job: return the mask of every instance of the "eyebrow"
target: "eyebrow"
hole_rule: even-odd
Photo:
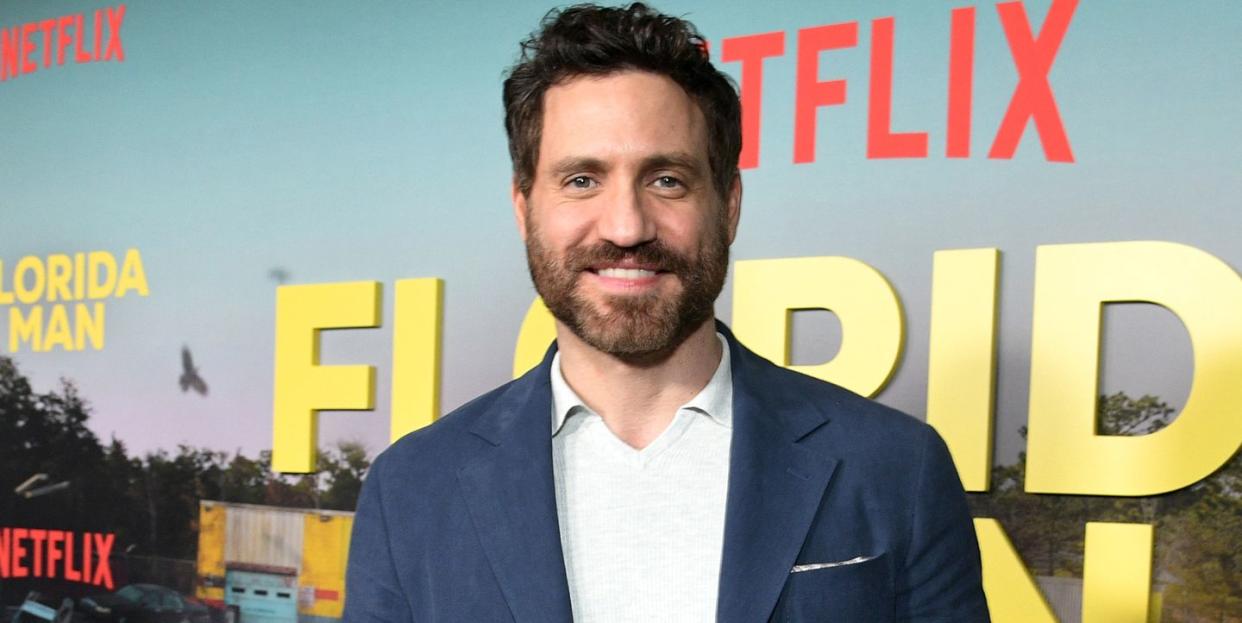
[[[657,154],[647,158],[642,163],[645,170],[664,168],[678,168],[695,173],[699,173],[701,169],[700,161],[687,152],[674,152],[666,154]]]
[[[649,170],[663,168],[679,168],[696,174],[701,173],[702,168],[698,160],[688,153],[684,152],[672,152],[651,155],[643,159],[640,164],[641,170]],[[551,175],[558,177],[577,172],[604,172],[609,168],[608,164],[599,158],[570,156],[557,161],[550,169]]]
[[[550,169],[551,174],[555,177],[560,177],[572,173],[585,171],[592,172],[599,172],[607,169],[605,163],[600,159],[588,157],[575,157],[571,156],[562,159],[556,162]]]

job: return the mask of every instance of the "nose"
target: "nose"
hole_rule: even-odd
[[[622,248],[634,247],[653,240],[656,234],[656,224],[651,212],[652,206],[645,202],[642,193],[628,184],[621,184],[613,187],[612,191],[601,198],[602,202],[596,223],[597,235],[602,239]]]

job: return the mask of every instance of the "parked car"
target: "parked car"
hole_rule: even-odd
[[[73,621],[74,608],[73,599],[62,599],[57,607],[54,599],[50,600],[36,591],[30,591],[23,603],[16,607],[8,607],[0,608],[4,615],[4,620],[13,623],[69,623]]]
[[[113,593],[93,595],[78,600],[77,611],[84,620],[105,623],[210,623],[221,620],[223,614],[192,598],[184,596],[171,588],[150,584],[132,584],[124,587]]]

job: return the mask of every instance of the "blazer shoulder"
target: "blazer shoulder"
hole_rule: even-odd
[[[770,385],[790,397],[785,400],[800,401],[802,409],[817,409],[823,414],[825,423],[805,437],[801,443],[804,447],[844,461],[839,471],[851,483],[866,490],[860,495],[886,501],[875,503],[888,508],[907,508],[929,490],[944,500],[959,500],[964,509],[964,495],[948,447],[937,431],[922,420],[836,385],[772,365],[773,369],[781,380],[780,384],[770,381]]]
[[[902,411],[856,393],[838,385],[781,367],[764,360],[769,374],[775,375],[772,384],[791,399],[804,402],[803,408],[814,408],[822,412],[828,422],[826,430],[836,436],[849,438],[852,442],[871,440],[872,444],[863,444],[862,448],[872,452],[877,448],[891,448],[900,452],[922,447],[929,442],[928,437],[939,437],[935,429],[924,421]]]
[[[381,461],[392,469],[404,471],[410,469],[441,469],[458,464],[462,457],[472,455],[475,450],[488,442],[471,434],[470,429],[478,419],[491,413],[499,400],[522,379],[518,379],[504,384],[477,397],[424,427],[406,434],[391,444],[377,456],[375,464],[379,465]]]

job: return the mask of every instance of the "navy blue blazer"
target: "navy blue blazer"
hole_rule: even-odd
[[[944,442],[931,427],[913,418],[825,382],[775,366],[739,344],[722,324],[718,326],[730,345],[733,379],[733,431],[717,614],[721,623],[760,623],[766,621],[877,621],[964,622],[988,621],[976,539],[963,490]],[[350,546],[344,619],[349,622],[495,622],[548,623],[572,621],[555,504],[550,431],[551,399],[549,372],[555,345],[537,368],[394,443],[375,460],[362,488]],[[792,574],[793,566],[849,561]]]

